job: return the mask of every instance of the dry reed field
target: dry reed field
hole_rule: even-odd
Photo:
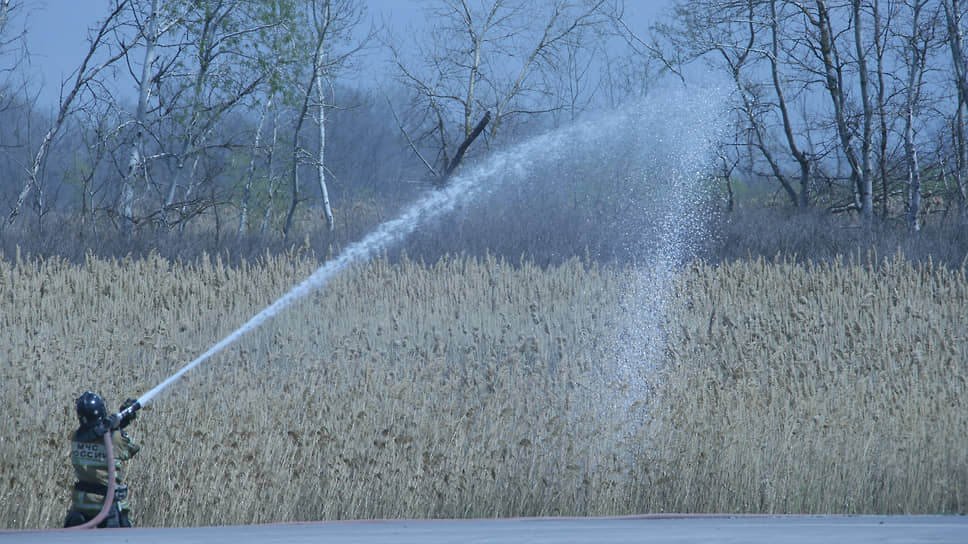
[[[574,262],[548,269],[455,257],[432,265],[375,261],[353,268],[197,368],[155,398],[129,430],[143,450],[125,466],[137,526],[185,526],[332,519],[626,514],[652,512],[930,513],[968,511],[968,285],[965,272],[889,259],[880,264],[800,265],[762,262],[686,266],[669,290],[662,360],[642,378],[655,386],[647,389],[615,381],[617,331],[640,315],[625,297],[635,273]],[[299,256],[272,258],[229,269],[217,260],[186,264],[155,257],[120,262],[91,259],[82,265],[9,256],[0,261],[0,478],[0,528],[59,527],[70,499],[69,434],[76,425],[72,401],[87,389],[101,393],[112,407],[148,391],[314,271],[315,261]]]

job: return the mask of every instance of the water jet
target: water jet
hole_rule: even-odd
[[[689,254],[689,238],[702,231],[702,218],[697,215],[700,193],[695,182],[701,177],[716,135],[713,127],[723,119],[721,98],[717,93],[689,91],[670,92],[661,99],[652,98],[612,112],[587,116],[586,120],[532,138],[493,154],[452,177],[447,185],[427,192],[398,215],[348,247],[235,330],[136,400],[139,406],[148,406],[159,394],[197,366],[218,353],[310,293],[322,288],[336,275],[354,263],[365,261],[440,217],[488,195],[499,198],[503,190],[548,171],[575,169],[589,162],[602,161],[609,164],[628,163],[628,183],[653,183],[650,202],[633,202],[628,231],[616,235],[628,237],[630,251],[640,251],[651,244],[640,257],[654,264],[651,275],[639,282],[649,289],[632,293],[644,319],[641,323],[629,326],[626,333],[634,338],[617,352],[614,365],[605,364],[608,378],[630,384],[633,389],[642,387],[641,374],[658,355],[659,336],[656,324],[661,320],[661,300],[675,265]],[[650,206],[664,224],[657,240],[644,241],[635,226],[639,215],[645,215]],[[614,407],[614,397],[605,403]],[[653,299],[643,303],[642,297]],[[627,198],[623,193],[614,197]]]

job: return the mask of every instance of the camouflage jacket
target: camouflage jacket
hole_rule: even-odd
[[[108,482],[108,474],[107,451],[102,437],[89,441],[78,440],[78,431],[72,434],[71,460],[78,482],[106,486]],[[120,461],[128,460],[136,454],[140,449],[124,431],[112,432],[112,446],[115,463],[115,474],[116,486],[122,486],[123,476]],[[72,508],[85,513],[96,513],[101,510],[105,498],[104,494],[90,492],[73,488],[72,493]],[[128,508],[128,499],[124,497],[116,501],[122,510]]]

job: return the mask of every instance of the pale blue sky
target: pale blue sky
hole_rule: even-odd
[[[44,103],[56,105],[59,95],[60,82],[75,70],[87,50],[87,30],[108,12],[107,0],[24,0],[23,4],[28,17],[28,47],[31,54],[32,83],[35,89],[43,85],[41,98]],[[382,19],[401,28],[423,24],[420,9],[425,2],[418,0],[366,0],[369,15],[378,21]],[[626,13],[629,24],[642,33],[658,12],[671,4],[673,0],[626,0]]]

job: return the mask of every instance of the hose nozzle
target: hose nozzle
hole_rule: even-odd
[[[134,413],[142,407],[141,403],[136,400],[112,417],[116,418],[122,425],[120,426],[126,426],[127,422],[131,421],[134,417]]]

